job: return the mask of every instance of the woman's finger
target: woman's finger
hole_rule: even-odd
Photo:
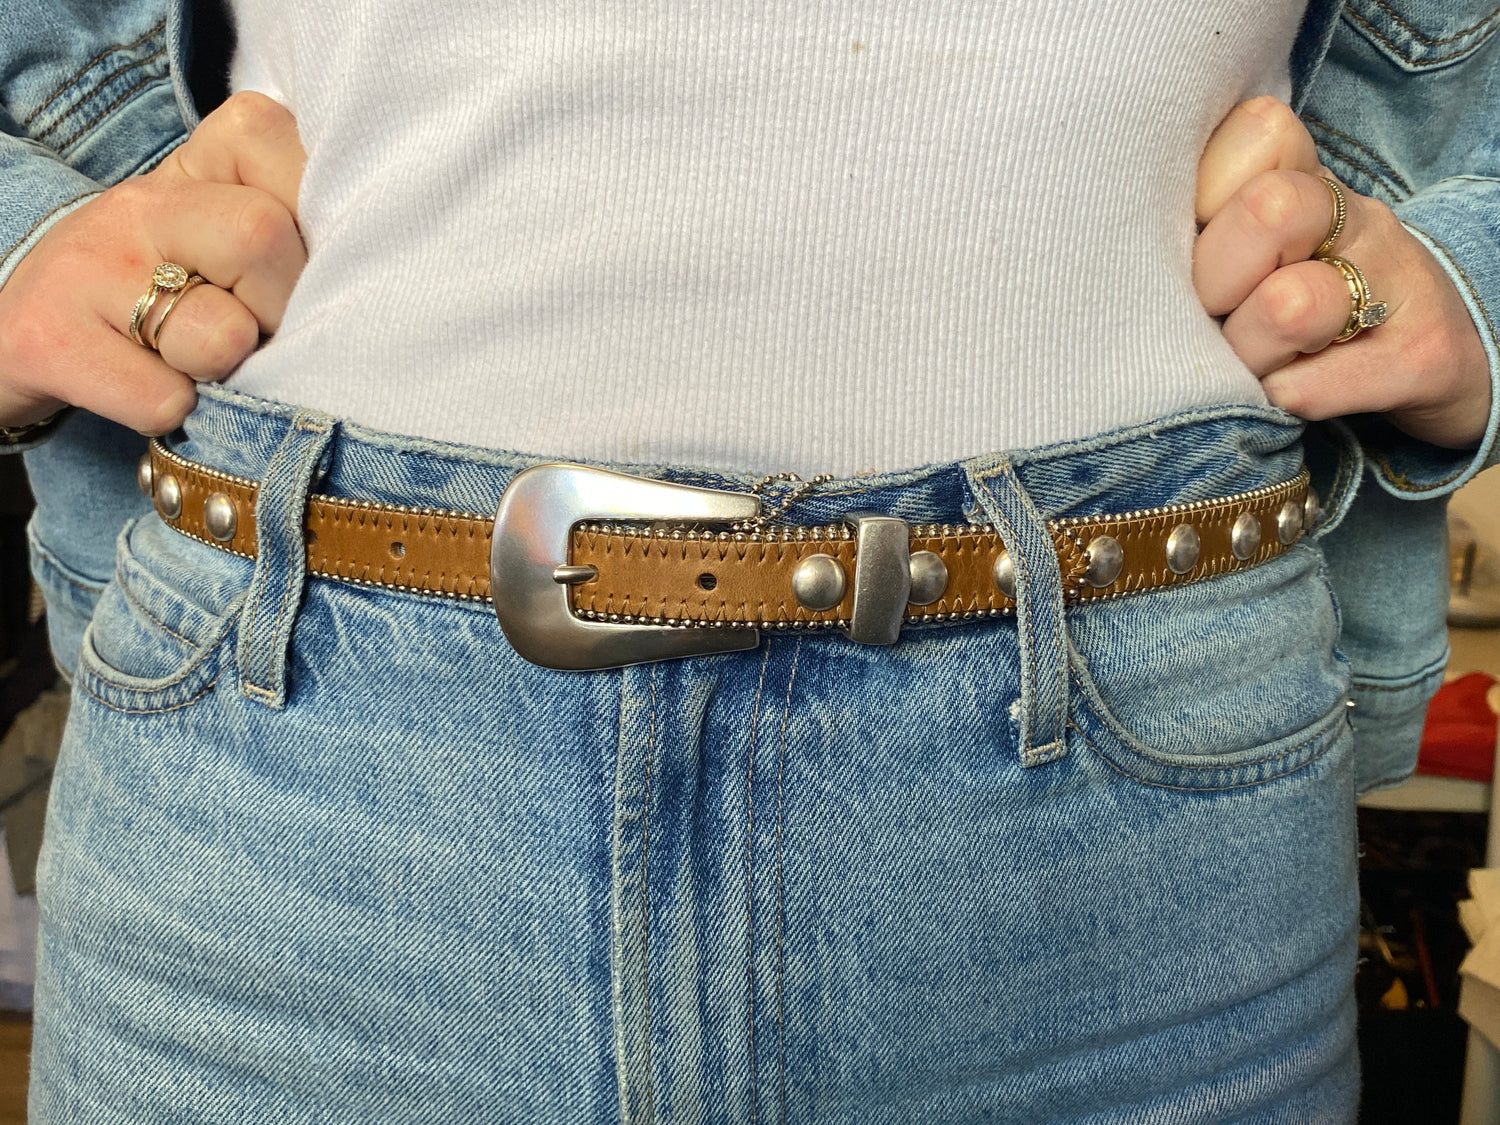
[[[1289,364],[1299,356],[1324,349],[1346,328],[1351,307],[1348,289],[1342,273],[1325,262],[1300,261],[1277,270],[1263,280],[1227,318],[1222,333],[1241,360],[1256,376],[1264,376]]]
[[[44,310],[7,337],[3,351],[7,364],[14,364],[14,372],[32,375],[37,379],[16,379],[8,393],[41,401],[65,402],[111,419],[145,434],[164,434],[179,425],[197,401],[194,382],[149,351],[97,320],[84,331],[63,312]]]
[[[1211,316],[1225,316],[1245,301],[1254,289],[1279,268],[1309,259],[1329,235],[1335,206],[1329,187],[1318,177],[1295,171],[1272,171],[1259,174],[1246,183],[1203,229],[1194,247],[1193,280],[1200,299]],[[1356,216],[1350,213],[1338,243],[1341,248],[1353,241]]]
[[[165,194],[144,184],[132,190],[151,193],[158,206],[149,210],[124,203],[129,213],[146,218],[133,247],[121,253],[113,269],[105,263],[97,287],[97,308],[119,331],[126,332],[136,299],[151,287],[151,272],[159,262],[172,261],[232,294],[252,313],[262,333],[274,333],[305,261],[305,249],[289,212],[267,192],[251,187],[183,181]]]
[[[282,106],[262,94],[246,91],[234,94],[201,122],[188,139],[164,160],[158,171],[180,174],[198,181],[251,186],[271,194],[290,214],[296,215],[298,194],[305,158],[294,116]]]
[[[1262,173],[1275,170],[1298,171],[1315,176],[1321,170],[1316,147],[1309,133],[1291,108],[1273,97],[1265,96],[1251,99],[1234,107],[1210,136],[1198,166],[1194,208],[1200,225],[1208,223],[1249,180]]]
[[[168,318],[162,321],[170,295],[160,299],[161,314],[152,317],[144,337],[154,342],[163,360],[171,367],[198,381],[218,380],[229,374],[258,347],[260,333],[256,318],[236,297],[206,282],[193,287],[171,306]]]

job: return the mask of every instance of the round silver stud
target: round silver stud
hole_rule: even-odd
[[[182,493],[180,483],[172,473],[163,473],[156,482],[155,491],[156,506],[161,514],[168,519],[176,519],[181,515],[182,505]]]
[[[949,575],[946,565],[939,555],[929,550],[921,550],[911,554],[909,561],[910,581],[909,603],[916,606],[927,606],[939,600],[946,589]]]
[[[141,492],[148,497],[153,495],[154,475],[154,469],[149,451],[141,456],[137,468],[137,485]]]
[[[1086,550],[1088,564],[1084,576],[1089,585],[1096,588],[1102,588],[1111,585],[1118,577],[1123,568],[1124,558],[1123,548],[1116,538],[1109,536],[1099,536],[1091,541]]]
[[[1282,505],[1277,514],[1277,528],[1279,541],[1285,545],[1290,545],[1298,539],[1302,531],[1303,523],[1303,506],[1289,500]]]
[[[1196,528],[1188,524],[1181,524],[1174,528],[1169,537],[1166,546],[1166,556],[1169,569],[1175,574],[1185,574],[1192,570],[1197,563],[1201,553],[1201,538]]]
[[[1303,503],[1303,529],[1311,529],[1317,522],[1321,515],[1320,499],[1314,489],[1309,487],[1308,491]]]
[[[993,574],[995,583],[1000,592],[1013,600],[1016,596],[1016,579],[1014,565],[1007,551],[1002,550],[994,565]]]
[[[237,526],[237,511],[233,502],[228,495],[222,492],[213,492],[204,502],[204,525],[214,539],[224,543],[234,538]]]
[[[814,612],[828,610],[838,605],[843,599],[847,585],[845,572],[841,564],[831,555],[819,553],[810,555],[799,563],[792,576],[793,593],[804,608]]]
[[[1262,540],[1262,531],[1260,521],[1256,515],[1246,511],[1240,515],[1233,526],[1231,534],[1231,547],[1235,558],[1241,561],[1247,560],[1258,551]]]

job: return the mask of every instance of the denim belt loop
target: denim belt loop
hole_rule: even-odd
[[[1020,705],[1017,717],[1021,765],[1037,765],[1060,758],[1066,751],[1068,672],[1062,577],[1057,552],[1045,520],[1021,484],[1009,460],[983,472],[971,472],[970,477],[978,501],[996,527],[1013,563],[1016,587],[1016,612],[1020,657]]]
[[[237,652],[242,694],[277,710],[286,705],[288,648],[296,613],[302,597],[306,568],[306,547],[303,528],[308,491],[333,434],[334,420],[329,416],[309,411],[297,412],[266,468],[256,503],[258,557],[241,618]]]

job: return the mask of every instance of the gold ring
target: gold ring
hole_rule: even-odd
[[[181,291],[189,283],[190,275],[183,266],[170,262],[164,262],[154,267],[151,287],[139,298],[134,307],[129,324],[129,334],[133,341],[142,346],[154,348],[154,344],[143,338],[142,331],[151,310],[162,293]]]
[[[147,345],[159,352],[159,341],[161,332],[168,318],[181,298],[198,285],[206,281],[201,275],[194,274],[189,277],[184,285],[174,291],[171,298],[164,308],[161,315],[157,320]]]
[[[1331,254],[1336,243],[1344,229],[1347,217],[1347,200],[1340,185],[1330,177],[1320,177],[1332,194],[1333,208],[1328,234],[1312,256],[1316,259],[1324,259]]]
[[[1325,255],[1316,259],[1336,268],[1343,276],[1350,293],[1351,307],[1349,317],[1341,333],[1331,343],[1345,342],[1357,336],[1362,330],[1383,324],[1387,320],[1388,308],[1386,303],[1371,300],[1368,284],[1363,272],[1352,263],[1340,257]]]

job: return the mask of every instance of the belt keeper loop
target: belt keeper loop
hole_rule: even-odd
[[[1020,706],[1017,718],[1020,757],[1022,766],[1041,765],[1065,754],[1069,680],[1062,577],[1056,548],[1046,523],[1021,484],[1009,461],[982,473],[971,472],[971,482],[980,503],[996,527],[1015,567],[1017,632],[1020,652]]]
[[[333,418],[309,411],[297,412],[265,470],[256,501],[257,560],[240,620],[237,656],[242,695],[277,710],[286,704],[288,652],[293,625],[302,599],[306,574],[305,509],[311,485],[333,433]]]

